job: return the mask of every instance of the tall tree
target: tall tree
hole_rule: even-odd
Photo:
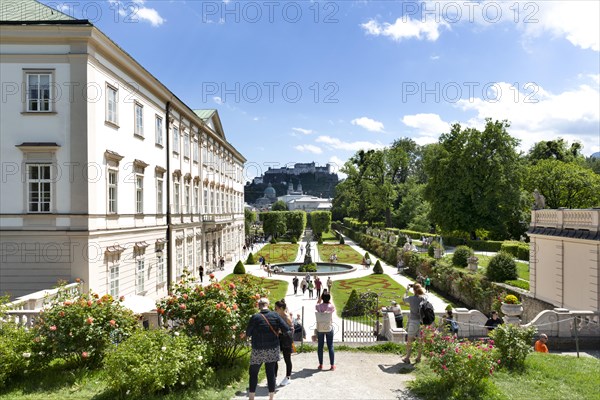
[[[246,237],[250,235],[250,229],[252,225],[256,220],[257,218],[256,213],[246,208],[245,210],[244,208],[244,223]]]
[[[287,205],[283,200],[278,200],[272,204],[271,209],[273,211],[286,211],[288,210],[288,206]]]
[[[453,125],[449,134],[442,134],[437,145],[428,147],[425,156],[425,169],[429,179],[425,188],[424,196],[431,204],[431,218],[444,230],[469,232],[473,238],[477,229],[489,230],[494,238],[509,237],[509,230],[521,217],[521,198],[522,166],[516,149],[519,142],[506,131],[509,126],[507,121],[493,121],[487,118],[484,130],[480,131],[474,128],[462,129],[459,124]],[[515,237],[518,232],[510,232]]]
[[[331,224],[331,212],[327,211],[312,211],[310,219],[311,219],[311,223],[313,234],[320,240],[323,233],[329,231]]]
[[[566,162],[572,162],[576,161],[580,162],[584,162],[585,159],[581,153],[582,145],[576,141],[569,146],[563,138],[559,138],[554,140],[537,142],[529,151],[527,157],[528,161],[534,164],[541,160],[551,159]]]
[[[546,206],[550,208],[557,208],[561,207],[570,208],[587,208],[600,206],[600,175],[587,168],[581,166],[574,162],[562,162],[555,159],[547,159],[540,161],[536,164],[529,167],[525,183],[525,187],[530,193],[537,189],[546,198]]]

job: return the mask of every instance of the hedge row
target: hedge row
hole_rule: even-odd
[[[504,241],[501,247],[501,250],[509,253],[515,257],[520,260],[529,261],[529,255],[530,249],[529,244],[517,241]]]

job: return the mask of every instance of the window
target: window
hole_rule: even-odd
[[[194,141],[192,142],[193,150],[193,161],[195,162],[199,162],[199,146],[198,142]]]
[[[174,201],[173,207],[173,211],[176,215],[180,213],[180,184],[178,180],[176,180],[175,182],[174,180],[173,191],[173,203]]]
[[[209,213],[208,202],[208,190],[206,189],[204,189],[203,210],[203,212],[207,214]]]
[[[199,204],[200,206],[200,201],[199,197],[200,195],[198,183],[195,183],[194,186],[194,213],[200,213]]]
[[[110,266],[109,277],[109,294],[115,299],[119,297],[119,266],[120,265],[117,264]]]
[[[180,150],[180,138],[179,131],[178,127],[173,126],[173,153],[178,154],[179,154]]]
[[[134,126],[134,134],[144,137],[143,128],[143,106],[135,101],[134,106],[134,115],[135,119]]]
[[[166,276],[165,263],[164,256],[158,257],[157,255],[157,262],[156,275],[157,283],[160,284],[164,283],[166,280]]]
[[[191,212],[190,205],[190,187],[189,182],[186,182],[185,185],[184,191],[185,204],[185,208],[184,212],[186,213],[190,213]]]
[[[177,242],[176,249],[176,278],[180,277],[182,275],[183,271],[183,241],[181,240]]]
[[[118,174],[118,170],[112,168],[108,170],[108,213],[113,214],[117,213],[117,208]]]
[[[118,123],[118,115],[117,111],[118,97],[118,90],[110,85],[107,85],[106,111],[106,121],[116,124]]]
[[[210,211],[212,213],[216,213],[215,197],[215,193],[213,192],[211,192],[211,196]]]
[[[145,291],[145,265],[144,258],[142,257],[137,257],[136,260],[136,267],[137,265],[136,274],[136,292],[137,294],[142,293]]]
[[[202,162],[203,164],[207,164],[208,160],[208,155],[207,148],[206,146],[202,146]]]
[[[184,157],[190,158],[190,137],[188,132],[184,132]]]
[[[136,213],[139,214],[143,214],[143,185],[144,179],[143,175],[139,174],[136,174],[135,179],[135,189]]]
[[[156,114],[155,123],[155,138],[156,144],[163,145],[163,119],[157,115]]]
[[[51,165],[47,164],[28,164],[27,168],[28,194],[28,211],[32,213],[47,213],[51,212],[51,199],[52,195],[51,188]]]
[[[200,239],[197,239],[196,242],[196,259],[197,263],[196,267],[199,268],[201,261],[202,263],[202,258],[201,243]]]
[[[194,265],[194,247],[193,245],[194,243],[192,239],[188,239],[187,242],[187,270],[189,271],[193,271]]]
[[[51,89],[51,73],[27,73],[26,78],[27,76],[27,112],[47,112],[51,111],[50,107]]]
[[[163,214],[163,186],[164,182],[162,177],[158,177],[160,178],[157,178],[157,187],[156,191],[157,197],[157,203],[156,201],[157,207],[157,214]]]

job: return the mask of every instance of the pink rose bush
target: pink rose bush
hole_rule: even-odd
[[[186,277],[174,286],[169,297],[157,303],[158,313],[162,315],[166,324],[169,320],[176,323],[177,329],[193,337],[197,337],[201,342],[207,344],[207,351],[208,363],[213,366],[228,365],[239,356],[239,350],[246,344],[246,340],[240,335],[245,329],[251,315],[257,312],[256,305],[257,297],[266,296],[267,292],[245,276],[236,277],[229,282],[222,284],[212,277],[210,285],[204,287],[191,285]]]

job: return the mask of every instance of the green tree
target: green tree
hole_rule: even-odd
[[[542,160],[556,160],[566,162],[572,162],[576,161],[583,162],[584,158],[581,152],[582,147],[580,143],[576,142],[572,143],[570,147],[562,137],[554,140],[537,142],[529,151],[527,157],[528,161],[534,164]]]
[[[266,236],[272,235],[273,239],[285,234],[287,230],[286,221],[286,212],[278,211],[274,211],[270,212],[266,212],[260,213],[260,217],[263,223],[263,230]]]
[[[529,166],[525,183],[526,190],[531,193],[536,189],[545,197],[547,207],[555,209],[560,207],[571,208],[585,208],[596,207],[600,205],[600,176],[589,169],[581,166],[573,162],[562,162],[555,159],[541,160],[534,165]]]
[[[288,210],[288,206],[287,205],[284,201],[280,200],[277,200],[276,202],[272,204],[271,210],[274,211],[286,211]]]
[[[507,121],[493,121],[487,118],[483,132],[473,128],[464,129],[458,124],[453,125],[450,133],[441,135],[439,143],[426,149],[425,154],[425,169],[429,179],[425,188],[424,197],[431,205],[431,216],[433,221],[445,231],[458,231],[469,232],[474,239],[476,230],[483,229],[490,231],[493,237],[500,238],[517,235],[523,232],[510,232],[511,227],[517,226],[522,217],[521,186],[523,170],[516,148],[519,142],[506,131],[509,126]]]
[[[245,235],[248,236],[250,235],[250,229],[252,225],[256,220],[257,218],[256,213],[248,209],[244,209],[244,221]]]
[[[287,228],[292,236],[297,240],[299,240],[301,235],[305,228],[307,219],[306,216],[306,212],[302,211],[292,211],[286,213],[286,222]]]
[[[323,233],[329,231],[331,224],[331,212],[327,211],[312,211],[311,214],[311,221],[313,233],[319,240]]]

